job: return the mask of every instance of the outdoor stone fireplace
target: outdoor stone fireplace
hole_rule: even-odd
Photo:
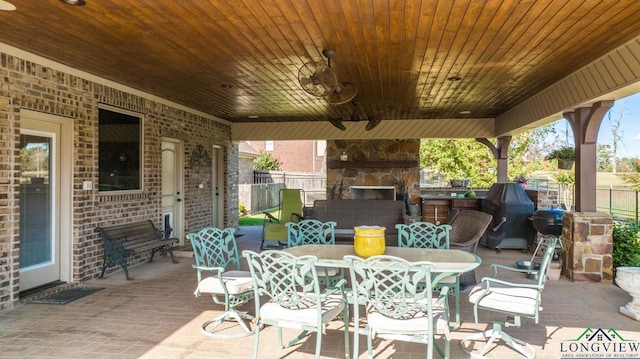
[[[367,186],[388,188],[392,185],[395,189],[396,199],[402,200],[407,192],[412,203],[420,203],[419,151],[420,145],[420,139],[413,139],[409,140],[327,140],[327,198],[344,199],[350,198],[351,187],[361,188]]]

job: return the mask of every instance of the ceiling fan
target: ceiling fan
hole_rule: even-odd
[[[298,76],[298,81],[304,91],[314,96],[320,97],[324,97],[334,93],[338,84],[335,72],[324,62],[307,62],[299,69]]]
[[[356,96],[357,92],[357,87],[353,83],[347,82],[339,82],[338,80],[335,90],[331,93],[325,96],[324,97],[327,103],[334,105],[344,104],[352,100]],[[335,51],[331,50],[323,50],[323,54],[328,60],[328,66],[331,67],[331,60],[335,54]]]
[[[334,126],[344,131],[346,128],[343,123],[347,121],[350,122],[368,121],[368,122],[365,128],[366,131],[372,130],[374,128],[381,122],[382,118],[381,114],[378,114],[372,117],[368,117],[364,119],[360,119],[359,108],[359,101],[351,101],[354,108],[352,114],[345,121],[341,118],[328,118],[328,121]]]

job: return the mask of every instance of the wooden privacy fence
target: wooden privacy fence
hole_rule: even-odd
[[[304,203],[310,207],[315,199],[326,199],[326,174],[322,173],[289,172],[275,171],[254,171],[254,184],[238,184],[239,203],[243,204],[250,213],[254,214],[274,208],[279,207],[279,191],[283,188],[299,188],[305,191]]]

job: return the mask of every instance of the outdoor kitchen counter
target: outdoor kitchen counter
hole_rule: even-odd
[[[434,223],[442,223],[448,214],[450,209],[456,208],[463,209],[470,209],[481,210],[481,206],[482,198],[477,197],[475,198],[461,198],[442,195],[421,195],[422,203],[422,221]]]

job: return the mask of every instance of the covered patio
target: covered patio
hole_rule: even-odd
[[[196,272],[190,267],[194,259],[184,256],[174,266],[168,257],[160,257],[152,263],[136,265],[130,271],[135,281],[126,281],[122,272],[116,272],[101,280],[92,280],[80,285],[88,287],[105,287],[101,291],[65,305],[28,304],[32,298],[23,298],[21,304],[0,313],[0,344],[4,358],[186,358],[248,358],[252,350],[253,336],[237,339],[216,339],[204,336],[200,331],[201,323],[223,312],[223,306],[213,304],[210,297],[194,297],[193,292],[196,286]],[[532,344],[536,350],[538,358],[559,358],[572,352],[568,351],[571,343],[584,343],[593,348],[582,334],[589,329],[615,330],[619,337],[610,342],[616,345],[627,339],[630,343],[640,342],[640,324],[618,313],[618,308],[629,301],[630,297],[615,285],[602,283],[575,283],[563,277],[556,281],[549,280],[543,293],[543,308],[539,325],[525,318],[520,329],[506,328],[507,332]],[[451,358],[467,357],[459,347],[460,339],[471,333],[487,329],[493,320],[505,320],[504,316],[481,312],[479,325],[474,324],[472,308],[467,300],[468,290],[462,293],[462,327],[452,332]],[[313,358],[315,343],[313,335],[301,344],[284,350],[277,345],[277,329],[269,327],[261,334],[260,358]],[[424,358],[424,347],[419,344],[400,342],[380,341],[375,344],[375,358]],[[488,264],[501,263],[509,265],[530,255],[516,250],[505,250],[500,254],[481,246],[477,250],[483,262],[477,271],[478,278],[489,274]],[[344,358],[343,329],[337,321],[329,328],[322,352],[322,358]],[[241,248],[257,250],[260,242],[260,227],[241,227],[238,243]],[[503,346],[499,346],[488,355],[494,358],[521,358],[518,354]],[[619,352],[627,357],[638,357],[640,353],[627,348],[626,352]],[[361,337],[360,358],[366,357],[366,344]],[[253,302],[240,308],[253,313]],[[528,280],[523,276],[515,279]]]
[[[246,340],[215,341],[200,335],[197,324],[220,311],[208,298],[194,298],[195,276],[188,260],[172,266],[166,258],[132,268],[133,282],[125,282],[118,268],[111,269],[107,279],[99,280],[103,246],[96,226],[150,219],[159,228],[168,223],[183,245],[185,234],[207,226],[230,227],[238,226],[238,141],[328,139],[334,144],[353,146],[355,141],[417,141],[421,138],[479,138],[488,143],[498,161],[498,181],[506,180],[510,136],[563,117],[570,119],[576,133],[578,212],[595,210],[595,147],[600,120],[613,102],[640,90],[640,1],[581,2],[549,0],[525,1],[315,1],[212,0],[199,2],[102,0],[72,1],[10,1],[16,8],[0,12],[0,118],[3,190],[0,205],[4,227],[0,234],[0,343],[8,356],[105,357],[149,356],[246,357],[251,344]],[[639,324],[618,314],[618,307],[630,299],[615,286],[604,283],[571,283],[565,278],[548,285],[541,325],[528,323],[515,335],[530,340],[543,356],[558,357],[561,341],[577,339],[587,328],[612,328],[631,341]],[[31,188],[56,182],[26,182],[25,163],[20,154],[21,138],[43,133],[60,141],[56,188],[51,187],[51,229],[51,278],[28,282],[27,243],[25,229],[42,209],[28,211],[21,195]],[[73,285],[106,287],[103,291],[62,307],[28,304],[24,291],[58,281]],[[315,96],[302,88],[299,70],[309,63],[335,71],[335,95],[338,81],[358,88],[352,99]],[[109,124],[100,112],[116,112],[135,118],[136,140],[127,142],[135,150],[123,157],[117,140],[126,130],[107,137]],[[103,190],[114,171],[110,166],[135,160],[138,177],[130,190]],[[398,169],[397,162],[415,161],[416,149],[403,158],[365,158],[359,168]],[[492,319],[486,315],[476,328],[467,304],[462,328],[454,333],[454,342],[471,330],[484,329]],[[393,357],[395,352],[420,353],[421,347],[378,345],[383,357]],[[513,263],[515,258],[496,257],[488,250],[479,276],[493,260]],[[339,357],[340,349],[327,344],[325,357]],[[165,183],[176,184],[167,191],[173,202],[164,209]],[[310,356],[310,346],[292,352],[291,357]],[[337,151],[326,156],[346,171]],[[247,234],[240,242],[250,248],[256,239]],[[265,356],[282,357],[282,351],[264,350]],[[417,177],[417,165],[401,175]],[[133,264],[146,262],[148,254],[139,254]],[[167,167],[165,152],[177,154]],[[338,332],[328,334],[339,342]],[[113,162],[101,163],[109,155]]]

